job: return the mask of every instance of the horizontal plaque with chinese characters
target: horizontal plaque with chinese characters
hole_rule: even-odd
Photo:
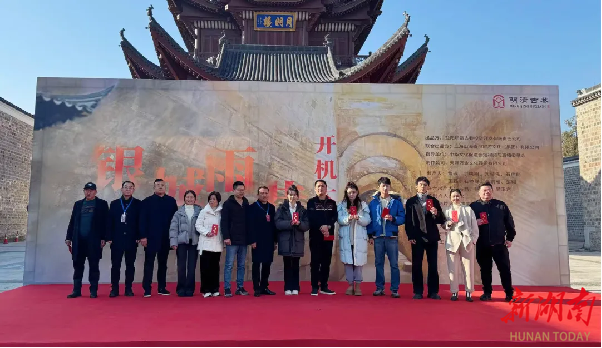
[[[255,22],[254,29],[261,31],[294,31],[296,27],[295,13],[262,12],[255,12],[254,18]]]

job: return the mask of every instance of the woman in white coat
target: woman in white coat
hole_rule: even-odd
[[[208,203],[200,213],[196,223],[196,230],[200,233],[198,247],[200,257],[201,291],[204,297],[216,296],[220,296],[219,287],[220,261],[221,253],[223,249],[223,238],[219,227],[220,223],[222,206],[220,193],[213,191],[208,195]]]
[[[461,204],[462,195],[460,189],[453,189],[449,192],[452,203],[451,207],[445,210],[446,221],[445,226],[446,234],[445,243],[450,283],[450,289],[452,293],[451,301],[455,301],[458,299],[459,285],[459,278],[464,272],[465,278],[466,301],[472,302],[471,294],[474,289],[474,277],[475,245],[479,235],[479,231],[474,211],[468,206]]]
[[[368,245],[368,237],[366,227],[371,221],[369,208],[367,204],[360,200],[358,187],[355,183],[349,182],[345,189],[343,201],[337,207],[338,212],[339,232],[339,253],[345,268],[346,278],[349,284],[346,294],[351,295],[361,296],[362,268],[367,263]]]

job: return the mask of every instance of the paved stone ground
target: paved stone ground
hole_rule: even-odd
[[[13,289],[22,286],[25,251],[25,242],[17,242],[19,243],[0,244],[0,292]]]
[[[582,287],[591,292],[601,293],[601,252],[591,252],[583,250],[582,243],[575,243],[571,242],[569,246],[571,281],[571,287],[578,289]],[[25,242],[20,242],[16,243],[10,243],[6,245],[0,244],[0,292],[16,288],[22,286],[22,282],[25,251]]]

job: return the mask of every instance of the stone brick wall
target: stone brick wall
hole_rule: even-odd
[[[578,91],[578,98],[573,100],[572,104],[575,108],[577,118],[579,145],[580,173],[582,180],[583,208],[585,247],[594,250],[601,250],[600,232],[601,206],[600,176],[601,170],[601,110],[600,85],[592,87]]]
[[[581,179],[579,167],[579,156],[571,157],[563,159],[565,191],[565,202],[567,219],[568,241],[575,241],[584,242],[584,230],[583,211],[581,185]]]
[[[23,239],[27,231],[27,207],[29,199],[29,189],[32,152],[33,124],[33,118],[11,104],[0,100],[0,240],[7,236],[10,241],[17,237]]]

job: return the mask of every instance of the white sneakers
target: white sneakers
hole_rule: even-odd
[[[285,295],[290,296],[288,295],[292,295],[292,291],[290,290],[286,290],[285,293]]]
[[[213,297],[217,297],[221,295],[220,294],[219,292],[216,292],[212,294]]]
[[[213,295],[210,293],[204,293],[203,296],[205,298],[211,297]]]
[[[299,293],[299,291],[297,290],[293,290],[292,293],[292,295],[298,295]]]

